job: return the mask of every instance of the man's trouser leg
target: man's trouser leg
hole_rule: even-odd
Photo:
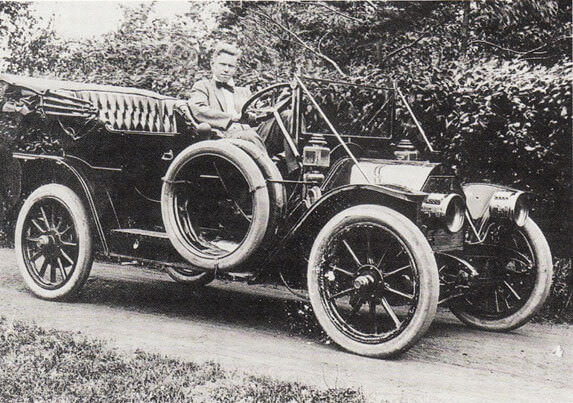
[[[254,129],[250,128],[239,128],[235,129],[233,128],[229,130],[220,133],[223,138],[231,138],[244,140],[250,142],[254,144],[261,149],[266,151],[265,145],[264,145],[263,141],[258,133]]]
[[[272,156],[284,151],[287,169],[289,174],[298,168],[298,164],[279,125],[274,117],[263,122],[258,126],[257,131],[260,137],[263,141],[269,155]],[[286,110],[280,113],[280,116],[285,127],[290,130],[292,119],[292,111]]]

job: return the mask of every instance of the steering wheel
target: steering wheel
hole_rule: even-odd
[[[243,106],[241,110],[241,120],[247,119],[251,115],[256,122],[264,120],[272,116],[275,111],[280,112],[290,103],[290,97],[292,93],[291,85],[288,83],[278,83],[263,89],[257,92],[250,97]]]

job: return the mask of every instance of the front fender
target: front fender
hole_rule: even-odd
[[[349,207],[362,204],[374,204],[386,206],[398,211],[416,223],[417,207],[422,201],[426,195],[425,193],[412,193],[400,190],[397,190],[375,185],[360,185],[348,185],[337,188],[330,191],[324,195],[309,208],[296,222],[282,239],[281,244],[285,244],[290,239],[301,235],[307,238],[313,239],[327,221],[340,211]]]

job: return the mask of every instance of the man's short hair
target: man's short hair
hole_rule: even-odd
[[[211,60],[212,59],[213,60],[218,56],[223,53],[229,54],[238,58],[239,58],[241,54],[241,50],[235,45],[230,43],[222,42],[218,42],[214,47]]]

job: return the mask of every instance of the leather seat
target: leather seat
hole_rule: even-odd
[[[94,91],[85,91],[71,91],[71,95],[91,102],[94,107],[99,111],[98,118],[107,125],[109,130],[160,133],[166,133],[173,134],[177,133],[177,128],[175,116],[175,107],[176,99],[159,99],[141,95]]]

